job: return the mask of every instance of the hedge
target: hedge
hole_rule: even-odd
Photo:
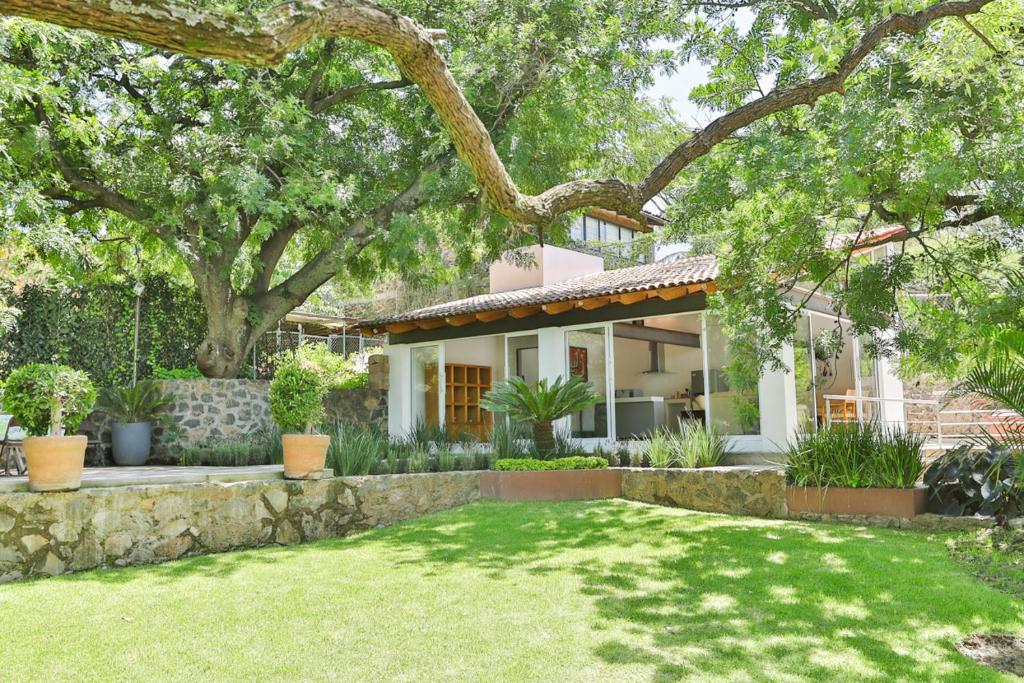
[[[539,471],[562,470],[598,469],[608,467],[608,460],[595,456],[573,456],[549,460],[541,460],[533,458],[520,458],[498,459],[495,463],[495,469],[499,471]]]
[[[0,339],[0,377],[5,377],[16,368],[29,363],[58,363],[85,371],[98,386],[126,385],[132,380],[132,355],[134,336],[135,296],[130,283],[63,286],[28,286],[21,290],[6,293],[7,302],[19,310],[16,328]],[[142,299],[140,322],[139,377],[148,377],[161,368],[188,368],[195,366],[195,351],[205,334],[206,324],[205,312],[194,291],[157,276],[144,278],[145,290]]]

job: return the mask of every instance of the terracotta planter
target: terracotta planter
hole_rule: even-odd
[[[284,434],[282,438],[284,457],[284,477],[290,479],[317,479],[322,476],[325,465],[326,454],[330,441],[330,437],[326,435],[292,434]]]
[[[786,501],[789,513],[804,513],[873,516],[887,516],[909,518],[925,512],[927,501],[927,487],[918,487],[907,489],[877,488],[821,488],[788,486],[786,492]]]
[[[590,470],[534,471],[487,471],[480,474],[480,497],[514,501],[547,501],[580,500],[620,497],[622,493],[622,471],[614,469],[596,469]]]
[[[75,490],[80,487],[88,438],[84,435],[63,436],[28,437],[23,442],[28,472],[29,490],[37,492]]]

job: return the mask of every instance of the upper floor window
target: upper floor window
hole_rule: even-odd
[[[605,245],[624,242],[632,242],[636,237],[637,230],[602,219],[585,215],[575,220],[570,231],[570,236],[573,241],[585,243],[601,243]],[[616,255],[627,258],[631,257],[631,250],[628,246],[615,247],[613,251]],[[648,258],[642,253],[638,258],[639,263],[646,263]]]

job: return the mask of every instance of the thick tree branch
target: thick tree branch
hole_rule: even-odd
[[[315,38],[327,36],[350,38],[383,48],[391,54],[404,75],[420,87],[447,130],[460,157],[466,161],[493,208],[513,221],[543,226],[567,211],[596,205],[637,217],[644,202],[659,193],[684,169],[741,128],[791,107],[811,104],[829,93],[843,94],[846,81],[865,58],[885,39],[896,34],[916,34],[937,19],[975,14],[992,0],[959,0],[940,2],[912,15],[892,14],[871,27],[845,54],[832,74],[776,89],[724,115],[679,145],[638,185],[615,179],[569,181],[535,196],[522,194],[504,166],[485,126],[463,94],[434,43],[437,33],[423,28],[416,21],[364,0],[289,0],[255,17],[224,10],[198,8],[177,0],[0,0],[0,14],[16,15],[78,28],[85,28],[198,57],[214,57],[252,65],[274,65]]]
[[[262,293],[269,291],[275,269],[288,244],[301,227],[299,221],[293,219],[283,227],[275,231],[261,244],[258,255],[259,267],[253,281],[253,292]]]

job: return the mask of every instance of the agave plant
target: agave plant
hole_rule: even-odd
[[[540,457],[549,459],[558,451],[553,426],[554,421],[594,405],[600,399],[589,383],[574,375],[567,382],[560,376],[550,383],[545,379],[540,379],[533,388],[521,378],[515,377],[499,383],[481,399],[480,405],[489,411],[505,413],[513,420],[529,424],[532,429],[535,447]]]
[[[109,387],[102,390],[96,403],[95,409],[109,415],[117,422],[132,423],[151,421],[156,418],[156,413],[161,409],[173,403],[173,397],[164,394],[158,383],[152,380],[144,380],[139,382],[133,387]]]

